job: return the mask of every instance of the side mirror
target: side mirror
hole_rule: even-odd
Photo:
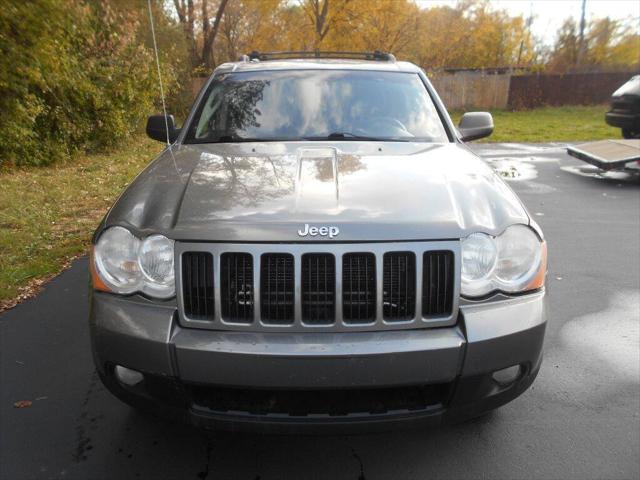
[[[492,134],[494,127],[492,116],[489,112],[468,112],[463,115],[459,123],[458,129],[461,135],[461,140],[464,142],[471,141],[490,136]]]
[[[148,118],[146,128],[146,134],[152,139],[163,142],[167,142],[167,128],[168,126],[169,142],[172,143],[176,140],[181,130],[175,127],[175,120],[173,115],[167,115],[165,120],[165,115],[153,115]]]

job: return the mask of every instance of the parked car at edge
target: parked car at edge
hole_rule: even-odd
[[[203,88],[181,130],[175,127],[173,117],[151,116],[146,130],[153,139],[172,142],[129,186],[98,226],[93,239],[90,323],[94,359],[99,376],[111,392],[133,406],[175,416],[208,427],[286,431],[335,429],[354,430],[458,421],[477,416],[516,398],[531,385],[540,368],[545,327],[546,244],[542,232],[516,195],[490,167],[467,148],[463,142],[487,136],[494,130],[490,113],[465,113],[456,129],[427,76],[419,67],[380,53],[338,58],[283,59],[258,53],[218,67]]]
[[[614,127],[621,128],[623,137],[629,139],[640,138],[640,75],[636,75],[614,92],[611,98],[611,110],[605,114],[605,119],[606,123]]]

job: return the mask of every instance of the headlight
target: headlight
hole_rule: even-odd
[[[142,292],[157,298],[167,298],[175,295],[174,266],[174,242],[161,235],[153,235],[141,241],[124,228],[115,226],[105,230],[101,235],[94,249],[94,255],[92,266],[95,270],[94,275],[94,287],[98,289],[123,294]]]
[[[542,251],[541,242],[535,233],[529,228],[523,225],[513,225],[502,234],[496,238],[498,246],[498,259],[495,272],[495,279],[500,289],[509,292],[516,292],[524,289],[536,274],[540,266]]]
[[[165,297],[172,296],[175,292],[174,269],[174,242],[171,240],[161,235],[154,235],[147,238],[141,243],[138,258],[139,265],[145,278],[145,286],[149,290],[146,292],[154,296]]]
[[[468,297],[480,297],[495,291],[514,293],[540,288],[543,284],[546,270],[546,245],[530,227],[523,225],[513,225],[505,230],[501,235],[494,237],[481,233],[475,233],[462,240],[462,279],[461,294]]]
[[[497,260],[497,247],[494,240],[491,236],[481,233],[474,233],[465,238],[462,243],[462,294],[468,296],[480,296],[490,292],[493,288],[492,276]]]
[[[124,228],[120,227],[114,227],[105,231],[100,237],[95,247],[95,266],[101,278],[107,286],[117,293],[132,293],[138,290],[141,278],[137,255],[140,241]]]

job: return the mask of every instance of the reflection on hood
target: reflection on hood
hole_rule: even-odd
[[[160,232],[177,239],[239,242],[246,241],[301,241],[295,232],[304,224],[339,225],[340,241],[458,239],[476,230],[497,234],[513,223],[529,223],[525,209],[510,188],[482,161],[463,147],[456,144],[349,142],[292,142],[287,143],[261,143],[184,145],[174,148],[175,163],[166,152],[141,174],[123,195],[107,218],[107,224],[125,225],[141,231]]]

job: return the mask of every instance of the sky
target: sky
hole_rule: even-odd
[[[580,18],[582,0],[489,0],[495,9],[505,9],[513,16],[522,15],[526,18],[532,12],[534,17],[532,28],[533,34],[548,45],[553,45],[557,32],[565,19],[569,17]],[[586,20],[608,16],[613,19],[627,20],[631,25],[635,25],[636,29],[640,29],[640,0],[586,0]],[[445,5],[454,7],[458,0],[416,0],[417,4],[422,8]]]

